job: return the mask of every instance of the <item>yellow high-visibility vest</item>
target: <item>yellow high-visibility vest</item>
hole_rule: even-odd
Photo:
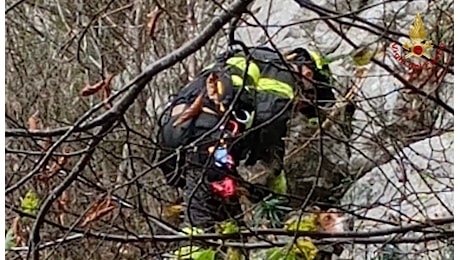
[[[294,91],[293,87],[288,84],[278,80],[272,78],[266,77],[262,77],[260,74],[260,70],[256,63],[250,61],[247,75],[251,78],[255,88],[258,91],[264,91],[269,92],[292,99],[294,98]],[[230,57],[226,62],[227,65],[232,66],[242,71],[246,71],[247,60],[243,57]],[[243,83],[243,79],[241,76],[233,74],[231,76],[232,82],[234,86],[241,87]]]

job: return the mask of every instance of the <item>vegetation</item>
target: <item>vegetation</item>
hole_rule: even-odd
[[[194,253],[197,259],[302,259],[330,259],[333,253],[340,255],[344,249],[356,259],[420,259],[434,253],[443,259],[453,259],[453,148],[435,138],[453,141],[453,1],[325,1],[321,3],[306,0],[162,1],[92,1],[6,0],[6,148],[5,178],[6,182],[6,259],[159,259],[174,258],[191,252],[178,252],[179,242],[187,242],[203,250]],[[289,35],[276,39],[284,29],[294,28],[298,43],[328,41],[322,46],[309,46],[322,53],[322,63],[331,65],[337,94],[340,100],[329,112],[327,118],[307,120],[300,116],[292,119],[285,167],[287,183],[277,183],[289,193],[269,198],[254,206],[242,197],[245,210],[245,226],[238,226],[231,222],[216,224],[216,233],[185,234],[178,228],[183,216],[180,191],[167,186],[158,168],[156,137],[159,116],[170,95],[182,87],[227,46],[231,19],[239,15],[237,34],[247,45],[256,44],[242,32],[248,30],[258,44],[263,43],[279,47]],[[393,58],[391,43],[404,46],[415,17],[415,10],[421,12],[426,32],[433,45],[430,60],[443,48],[436,63],[428,68],[408,67]],[[376,22],[370,22],[360,16],[388,5],[399,6]],[[263,180],[263,165],[252,168],[242,167],[242,171],[252,183]],[[284,5],[295,5],[296,15],[272,15],[276,9],[293,10]],[[357,110],[354,118],[343,118],[343,112],[353,102]],[[360,220],[364,226],[354,225],[355,231],[348,228],[349,219]],[[371,43],[354,43],[365,34],[372,38]],[[421,149],[429,155],[420,155]]]

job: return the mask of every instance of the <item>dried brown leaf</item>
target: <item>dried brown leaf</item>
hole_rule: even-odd
[[[223,105],[219,100],[223,92],[223,82],[219,81],[218,77],[215,73],[211,73],[208,77],[206,83],[207,94],[210,99],[212,100],[219,110],[220,112],[224,112],[225,111],[225,107]]]
[[[42,151],[45,152],[49,149],[51,145],[52,139],[51,137],[46,137],[46,139],[41,143]],[[50,127],[47,127],[46,129],[47,131],[50,130]]]
[[[104,100],[104,106],[106,110],[108,110],[112,107],[111,104],[106,100],[109,98],[111,91],[110,87],[104,87],[100,92],[100,97],[103,102]],[[108,86],[107,84],[106,86]]]
[[[105,81],[103,80],[93,85],[88,85],[81,90],[80,94],[83,96],[87,96],[92,95],[98,92],[104,87]]]
[[[66,212],[68,212],[68,206],[69,200],[68,195],[66,191],[64,191],[60,197],[58,201],[58,207],[61,211]]]
[[[53,162],[53,163],[50,169],[48,174],[50,178],[58,173],[63,167],[67,162],[68,160],[66,156],[61,156],[56,160],[58,161]]]
[[[108,78],[106,79],[105,84],[101,90],[100,92],[101,100],[104,101],[104,106],[106,110],[107,110],[111,109],[112,105],[106,100],[110,97],[111,93],[111,86],[110,84],[115,75],[116,74],[110,74]]]
[[[116,208],[116,204],[115,203],[112,199],[108,198],[109,199],[104,199],[93,205],[87,213],[85,218],[82,224],[81,223],[81,227],[85,227],[86,226],[90,223],[98,220],[110,213]]]
[[[62,214],[59,214],[59,221],[62,226],[66,225],[65,224],[65,220],[64,222],[65,218],[65,214],[64,213],[60,213]]]
[[[38,181],[39,181],[46,184],[47,186],[48,182],[47,171],[49,167],[47,166],[46,166],[42,168],[40,173],[37,177]]]
[[[67,164],[68,158],[67,156],[60,156],[57,161],[57,164],[62,167],[65,166],[66,162]]]
[[[61,168],[61,167],[58,162],[53,162],[53,163],[49,170],[47,175],[48,179],[52,177],[58,173]]]
[[[35,114],[30,117],[29,116],[28,123],[28,129],[31,130],[35,130],[39,129],[39,127],[40,121],[38,117],[38,113],[35,113]]]
[[[248,190],[246,188],[242,187],[237,187],[237,191],[239,202],[241,206],[243,213],[243,218],[245,222],[249,224],[253,218],[254,217],[252,213],[253,204],[252,203],[249,199],[250,194]]]
[[[410,109],[404,114],[406,115],[404,115],[407,120],[412,121],[417,119],[421,115],[420,111],[412,109]]]
[[[160,16],[163,12],[163,9],[161,9],[157,6],[152,12],[147,15],[147,16],[149,19],[148,23],[147,24],[147,29],[148,35],[154,39],[154,36],[158,21]]]
[[[23,241],[24,241],[21,230],[21,225],[20,220],[21,220],[20,216],[18,216],[13,220],[12,227],[12,228],[15,240],[15,245],[19,247],[23,245]]]
[[[218,89],[217,90],[218,79],[217,75],[215,73],[211,73],[208,77],[206,83],[207,94],[210,99],[212,100],[217,104],[219,96]]]
[[[200,94],[191,105],[191,106],[184,111],[178,118],[175,122],[174,121],[173,127],[175,127],[192,118],[196,116],[202,112],[203,106],[203,99],[204,95],[202,94]]]
[[[48,167],[44,168],[44,172],[43,174],[39,176],[39,180],[45,183],[47,183],[49,179],[50,179],[60,172],[60,170],[67,164],[68,160],[68,156],[66,155],[70,153],[70,148],[66,147],[64,147],[62,151],[64,155],[59,157],[56,161],[55,160],[51,166],[52,167]]]
[[[364,68],[360,67],[358,68],[357,68],[355,72],[355,76],[358,78],[363,78],[366,73],[367,70]]]
[[[68,207],[69,200],[68,195],[66,191],[64,191],[60,197],[58,201],[58,208],[60,211],[59,217],[59,221],[61,225],[65,225],[65,213],[69,212]]]
[[[111,92],[111,82],[112,80],[115,76],[115,74],[111,73],[113,74],[109,74],[109,75],[104,81],[103,89],[107,91],[108,96],[110,96]]]
[[[180,224],[181,218],[181,214],[183,211],[184,207],[180,204],[176,205],[171,205],[164,208],[163,209],[163,205],[160,210],[162,211],[162,215],[161,213],[162,218],[170,224],[175,225],[176,225]]]
[[[87,96],[95,94],[104,89],[108,90],[109,89],[110,89],[110,84],[115,75],[113,74],[109,74],[109,76],[95,84],[91,85],[88,85],[81,90],[80,94],[83,96]],[[110,95],[110,90],[109,92]]]

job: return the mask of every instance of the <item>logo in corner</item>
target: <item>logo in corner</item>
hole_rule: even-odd
[[[434,59],[426,61],[426,59],[432,59],[429,51],[433,49],[432,41],[427,39],[427,34],[425,30],[424,25],[420,13],[417,13],[415,20],[411,29],[409,35],[410,40],[406,40],[402,45],[403,49],[407,52],[404,56],[400,55],[401,52],[399,48],[397,43],[393,43],[391,46],[393,50],[393,54],[394,58],[403,64],[411,68],[427,68],[431,65],[436,63],[440,58],[443,52],[444,44],[442,43],[439,44],[439,50]],[[418,58],[423,56],[425,61],[417,63],[415,62],[411,62],[407,59],[416,57]]]
[[[419,13],[417,13],[413,26],[409,33],[410,41],[406,41],[403,46],[404,49],[410,52],[404,56],[406,59],[412,56],[416,56],[418,57],[423,56],[429,59],[431,58],[429,53],[426,52],[433,48],[431,41],[426,41],[427,35],[423,23],[422,19]]]

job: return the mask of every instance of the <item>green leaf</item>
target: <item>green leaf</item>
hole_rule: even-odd
[[[317,218],[315,214],[307,214],[301,218],[300,222],[300,224],[298,220],[299,218],[298,216],[294,216],[290,219],[286,221],[285,225],[285,229],[291,231],[296,231],[298,226],[298,231],[317,231],[318,227]]]
[[[266,252],[267,260],[278,260],[285,259],[286,253],[284,249],[285,248],[283,248],[276,247],[271,249]]]
[[[255,224],[268,221],[273,228],[281,227],[283,223],[279,220],[284,218],[285,212],[286,209],[280,206],[286,202],[280,198],[274,198],[262,201],[255,207],[256,215],[254,216],[254,220]]]
[[[183,230],[182,231],[186,234],[191,236],[201,234],[205,233],[204,232],[204,230],[199,228],[193,227],[185,227],[181,229]]]
[[[201,248],[197,246],[184,246],[175,251],[174,254],[178,259],[189,259],[191,256],[193,259],[194,254],[200,252]]]
[[[298,258],[294,255],[288,255],[282,260],[302,260],[304,259],[300,259]]]
[[[307,127],[310,128],[314,128],[312,129],[318,128],[319,124],[319,120],[318,117],[312,117],[314,118],[309,118],[307,121]]]
[[[227,250],[226,254],[227,254],[226,260],[243,260],[244,258],[240,250],[236,248],[232,247],[229,247]]]
[[[192,254],[192,259],[197,260],[214,260],[216,256],[216,251],[215,251],[211,249],[207,249],[209,250],[200,251],[202,252],[197,252]]]
[[[355,64],[359,66],[363,66],[368,65],[371,61],[371,60],[375,55],[377,52],[378,51],[367,47],[361,47],[354,51],[352,51],[350,55]]]
[[[174,253],[178,260],[179,259],[183,259],[204,260],[213,260],[215,259],[216,251],[215,251],[211,249],[203,249],[197,246],[183,246],[178,250]]]
[[[14,233],[12,229],[9,229],[6,235],[5,240],[5,246],[6,250],[12,249],[11,248],[16,246],[14,239]]]
[[[278,214],[273,214],[273,213],[272,211],[272,215],[271,217],[272,221],[276,223],[280,223],[281,222],[280,218]]]
[[[40,200],[37,194],[34,190],[33,191],[32,189],[28,191],[25,196],[21,203],[21,208],[23,212],[33,215],[37,215],[36,214],[39,208]]]
[[[321,66],[328,65],[334,62],[342,59],[348,56],[347,54],[340,54],[342,55],[331,56],[331,55],[323,57],[321,60]]]
[[[313,260],[316,258],[318,251],[317,247],[316,247],[310,239],[306,238],[301,238],[296,241],[296,242],[289,254],[289,255],[296,256],[302,256],[302,259],[309,260]]]
[[[217,232],[221,234],[234,234],[239,232],[239,228],[237,224],[232,221],[224,221],[226,222],[218,223],[215,226],[216,233]]]
[[[325,66],[330,64],[331,63],[341,59],[347,56],[348,55],[342,55],[330,56],[332,55],[326,56],[321,56],[319,53],[311,51],[310,54],[311,58],[315,61],[315,64],[318,69],[323,69],[324,67]]]

